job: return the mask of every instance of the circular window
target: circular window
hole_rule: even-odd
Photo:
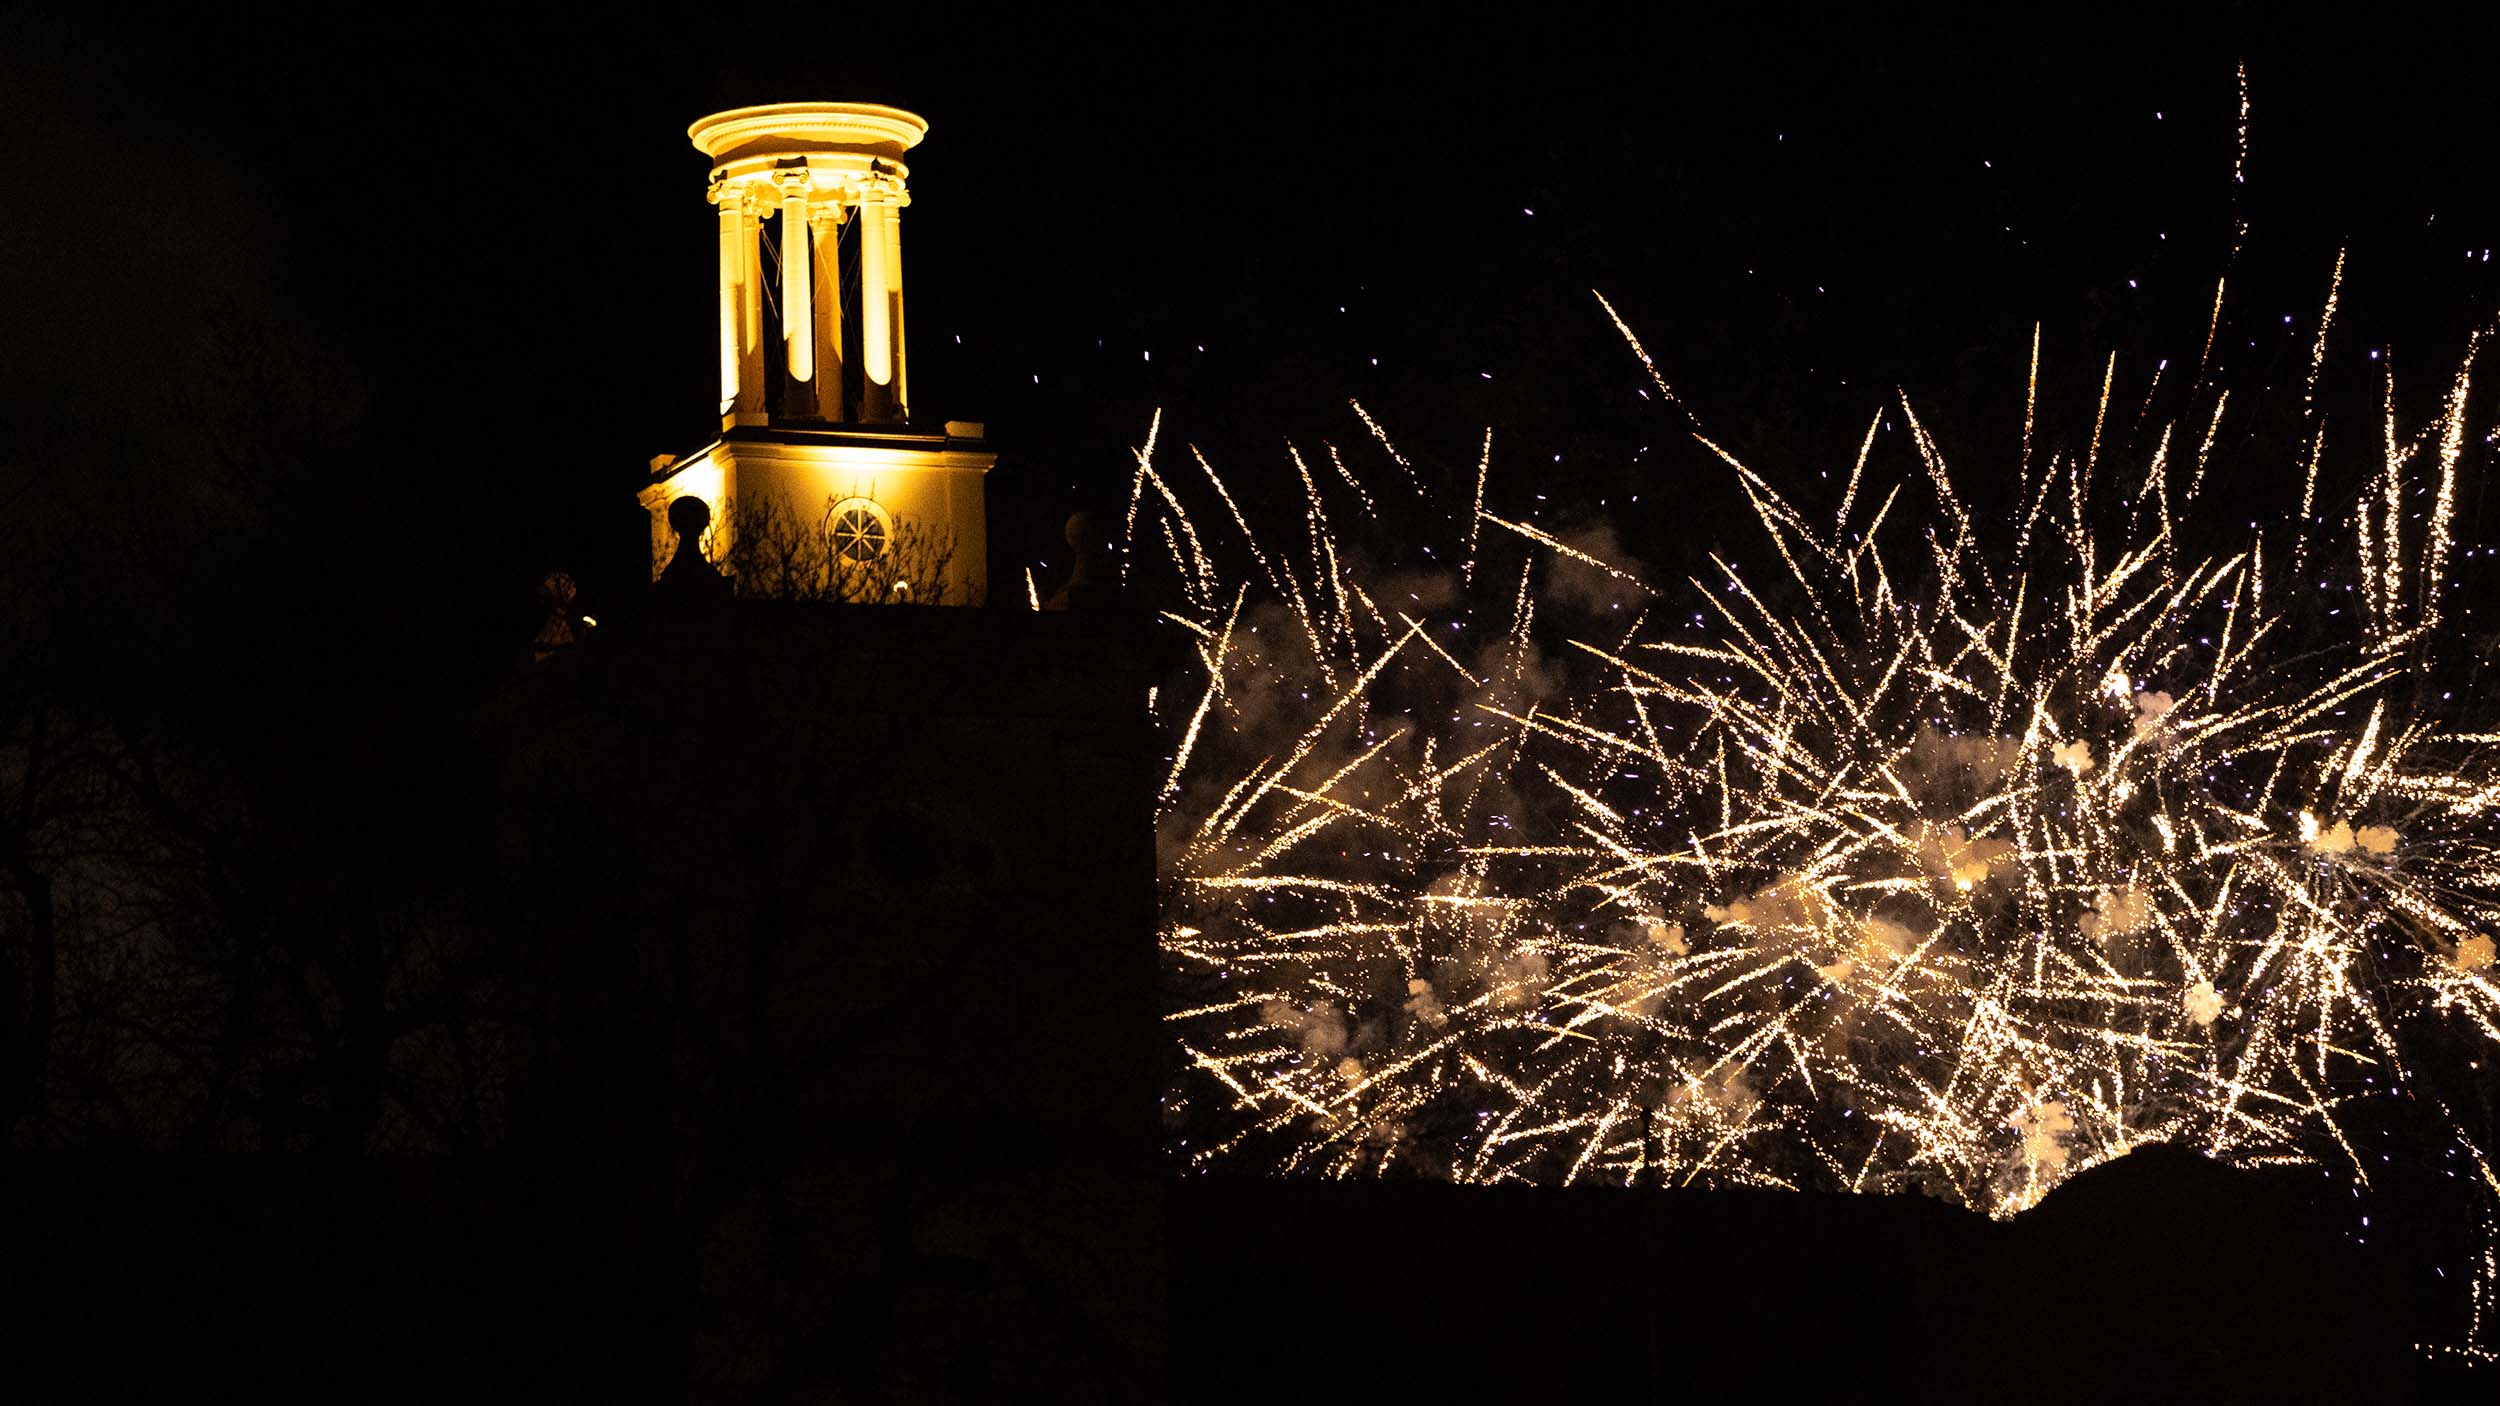
[[[890,550],[893,536],[890,518],[884,509],[868,498],[852,498],[835,503],[828,512],[825,531],[832,548],[840,562],[863,564],[883,558]]]

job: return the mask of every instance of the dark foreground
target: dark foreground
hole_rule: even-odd
[[[940,1187],[874,1187],[791,1198],[783,1223],[683,1262],[668,1232],[618,1186],[521,1174],[512,1163],[343,1164],[237,1159],[19,1159],[6,1172],[20,1304],[10,1336],[17,1383],[53,1382],[41,1400],[213,1392],[266,1401],[499,1398],[920,1401],[1786,1399],[1808,1387],[1828,1401],[2456,1401],[2488,1399],[2489,1376],[2428,1365],[2405,1348],[2415,1305],[2387,1263],[2335,1233],[2302,1189],[2156,1150],[2078,1179],[2020,1222],[1997,1227],[1928,1201],[1736,1192],[1576,1191],[1140,1178],[1119,1195],[1094,1176],[1028,1184],[1023,1222],[972,1224]],[[772,1303],[723,1312],[761,1283]]]

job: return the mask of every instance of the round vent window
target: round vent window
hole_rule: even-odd
[[[871,499],[853,498],[837,502],[829,510],[825,529],[832,548],[838,559],[846,563],[865,564],[882,558],[889,552],[893,538],[892,525],[888,513]]]

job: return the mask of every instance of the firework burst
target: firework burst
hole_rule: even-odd
[[[1491,439],[1475,468],[1475,504],[1443,531],[1436,570],[1366,574],[1332,525],[1329,477],[1367,519],[1373,500],[1335,450],[1325,476],[1294,454],[1301,507],[1289,547],[1262,541],[1211,464],[1192,454],[1184,477],[1140,453],[1135,498],[1160,518],[1138,541],[1141,563],[1169,567],[1171,619],[1196,642],[1194,678],[1162,691],[1174,752],[1164,796],[1165,953],[1186,1159],[1334,1176],[1411,1173],[1471,1182],[1739,1185],[1940,1195],[1993,1217],[2019,1213],[2072,1174],[2151,1143],[2181,1144],[2233,1165],[2312,1164],[2367,1186],[2391,1121],[2430,1135],[2491,1222],[2490,1132],[2437,1075],[2499,1052],[2500,737],[2460,721],[2436,684],[2465,636],[2445,620],[2475,352],[2469,347],[2427,424],[2400,427],[2391,383],[2381,452],[2346,512],[2321,518],[2315,383],[2335,305],[2329,293],[2295,441],[2278,466],[2285,512],[2213,550],[2205,485],[2230,393],[2200,385],[2128,455],[2104,444],[2111,371],[2080,452],[2035,455],[2036,336],[2014,512],[1977,512],[1909,401],[1878,411],[1836,505],[1812,510],[1694,429],[1734,479],[1761,530],[1756,565],[1714,558],[1712,579],[1654,583],[1603,534],[1563,534],[1499,514],[1487,497]],[[1897,484],[1869,467],[1884,418],[1906,425],[1916,461]],[[1183,504],[1203,495],[1246,561],[1228,576]],[[2489,1252],[2470,1271],[2469,1353],[2488,1346]],[[1682,408],[1623,320],[1604,307],[1671,407]],[[1362,424],[1413,486],[1413,470],[1371,415]]]

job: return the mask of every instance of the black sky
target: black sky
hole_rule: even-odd
[[[158,628],[196,635],[208,599],[228,618],[297,609],[381,673],[479,679],[498,666],[539,571],[560,564],[614,594],[641,550],[631,495],[651,454],[691,450],[710,432],[712,230],[685,124],[720,107],[809,96],[894,102],[930,117],[905,228],[916,405],[925,417],[985,420],[1004,455],[991,490],[1001,564],[1045,563],[1068,508],[1120,492],[1149,414],[1247,474],[1275,467],[1284,438],[1360,435],[1343,402],[1360,396],[1428,468],[1467,464],[1486,425],[1517,470],[1568,503],[1651,487],[1652,508],[1698,493],[1699,462],[1588,295],[1612,298],[1716,435],[1792,477],[1831,470],[1892,386],[1935,403],[1946,446],[1980,458],[2008,442],[2032,324],[2042,325],[2048,385],[2087,395],[2108,349],[2132,368],[2197,349],[2219,271],[2234,284],[2225,366],[2268,381],[2304,353],[2336,249],[2353,248],[2340,337],[2434,367],[2500,302],[2493,186],[2487,31],[2378,7],[2313,24],[2236,6],[2207,17],[2083,10],[2011,18],[1579,17],[1549,9],[1447,9],[1398,19],[1262,9],[1195,21],[927,8],[908,24],[859,27],[841,10],[545,18],[489,13],[251,19],[205,9],[138,26],[116,11],[19,18],[5,62],[5,276],[18,334],[1,357],[12,473],[63,445],[109,493],[53,493],[62,520],[27,519],[40,558],[66,522],[135,522],[147,571],[176,575]],[[259,418],[226,436],[261,443],[215,495],[182,435],[203,392],[168,393],[133,349],[183,341],[218,310],[255,327],[263,391],[221,393]],[[1632,551],[1672,559],[1694,526],[1684,513],[1625,522]],[[2234,186],[2236,65],[2246,62],[2253,105],[2246,184]]]

